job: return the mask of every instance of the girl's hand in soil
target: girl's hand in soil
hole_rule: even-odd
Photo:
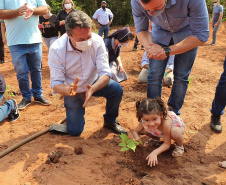
[[[83,108],[85,108],[87,104],[93,93],[93,91],[92,86],[88,84],[86,88],[86,98],[84,104],[83,103]]]
[[[68,90],[68,96],[74,96],[76,93],[78,86],[79,77],[77,76],[75,81],[71,84],[67,87],[69,87]]]
[[[155,152],[151,152],[147,157],[146,160],[148,160],[148,165],[150,165],[150,167],[154,166],[158,164],[157,155]]]

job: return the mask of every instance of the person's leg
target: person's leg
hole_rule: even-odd
[[[82,94],[76,94],[76,95],[71,97],[69,96],[64,96],[64,105],[66,109],[66,120],[67,130],[70,135],[74,136],[78,136],[83,132],[85,123],[84,114],[85,116],[85,110],[82,106],[84,102],[85,98],[85,93],[80,93]]]
[[[110,28],[108,25],[106,27],[105,25],[104,34],[104,38],[108,37],[109,32]]]
[[[119,106],[121,102],[123,93],[123,90],[120,84],[111,79],[110,79],[109,83],[103,88],[93,94],[93,96],[100,97],[104,97],[107,99],[106,106],[106,112],[104,115],[104,120],[109,123],[113,123],[117,122],[117,119],[119,111]]]
[[[101,28],[99,28],[98,35],[102,37],[104,30],[104,26],[101,26]]]
[[[48,48],[50,47],[50,42],[51,38],[47,38],[43,37],[43,39],[45,43]]]
[[[2,40],[2,35],[0,32],[0,62],[2,63],[4,60],[4,56],[5,58],[4,53],[4,44]],[[1,33],[1,29],[0,31]],[[1,23],[0,22],[0,24],[1,24]]]
[[[224,66],[224,70],[219,80],[218,85],[217,85],[214,99],[212,103],[212,106],[211,113],[215,115],[221,115],[225,112],[223,111],[226,105],[226,58],[225,56]]]
[[[43,93],[42,84],[42,76],[41,71],[42,53],[42,45],[41,43],[38,43],[34,44],[29,44],[28,47],[27,59],[30,72],[31,79],[32,85],[32,90],[33,96],[34,98],[38,98],[42,97],[42,91]]]
[[[172,128],[171,126],[171,132],[170,130],[171,138],[175,141],[176,145],[176,146],[172,154],[173,157],[179,157],[183,155],[184,151],[183,143],[184,141],[184,131],[182,127],[173,126]]]
[[[214,27],[213,28],[213,40],[211,44],[214,45],[216,43],[217,31],[221,23],[222,22],[220,22],[217,27]],[[214,26],[215,22],[213,25]]]
[[[57,37],[51,37],[50,40],[50,46],[59,38]]]
[[[31,92],[29,82],[29,75],[28,77],[29,71],[29,67],[27,61],[27,53],[28,47],[26,44],[23,44],[19,45],[9,46],[10,51],[12,60],[13,62],[14,68],[17,74],[16,74],[19,85],[20,90],[23,97],[25,99],[29,101],[31,100]]]
[[[181,54],[175,56],[174,67],[174,80],[171,94],[169,99],[168,102],[169,107],[171,107],[174,112],[178,115],[180,115],[180,110],[184,102],[184,100],[188,86],[189,81],[188,79],[193,65],[196,57],[198,47],[195,48],[185,53]]]
[[[161,97],[162,91],[162,82],[165,70],[167,64],[168,58],[164,59],[166,60],[157,60],[149,59],[149,71],[148,78],[147,93],[147,97],[150,98]]]
[[[138,77],[138,83],[146,83],[149,81],[147,80],[148,74],[148,70],[144,68],[143,67]]]
[[[123,91],[123,90],[120,84],[111,79],[110,79],[109,83],[103,88],[93,94],[93,96],[100,97],[104,97],[107,99],[106,106],[106,112],[104,115],[104,128],[110,129],[111,130],[117,134],[121,134],[122,133],[127,134],[127,131],[117,122],[117,118],[119,113],[119,106],[122,99]]]
[[[220,116],[224,113],[224,109],[226,104],[226,68],[226,58],[225,56],[224,66],[224,70],[220,78],[215,92],[215,96],[214,99],[212,103],[211,114],[212,112],[211,119],[211,124],[210,122],[211,129],[217,132],[222,132],[222,126]]]
[[[15,105],[13,101],[14,100],[9,100],[5,101],[5,102],[0,108],[0,122],[4,120],[6,116],[7,116],[15,109]]]

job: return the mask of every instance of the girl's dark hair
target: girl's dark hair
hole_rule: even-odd
[[[122,38],[117,38],[120,36],[116,35],[115,38],[119,40],[120,43],[124,43],[129,40],[133,40],[134,36],[135,35],[131,32],[129,32],[126,36]]]
[[[160,115],[162,112],[163,114],[163,119],[166,119],[167,115],[167,110],[162,99],[159,97],[157,97],[153,99],[146,99],[139,101],[136,102],[137,115],[138,121],[141,121],[141,119],[143,116],[143,114],[147,114],[156,113]]]

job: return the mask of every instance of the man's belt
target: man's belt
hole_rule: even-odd
[[[99,23],[98,24],[102,26],[107,26],[109,24],[103,25]]]

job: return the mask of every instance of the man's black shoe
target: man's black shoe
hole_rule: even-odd
[[[127,132],[118,122],[114,123],[106,123],[105,121],[104,126],[104,128],[112,130],[114,133],[119,134],[123,134],[121,133],[127,134]]]
[[[222,126],[221,122],[220,115],[211,115],[211,121],[210,125],[212,130],[216,132],[221,133],[222,131]]]
[[[9,121],[16,121],[19,117],[19,111],[16,100],[14,99],[12,99],[13,102],[15,106],[14,110],[12,110],[12,111],[9,115],[8,117]]]
[[[43,97],[38,98],[34,98],[34,101],[43,105],[49,105],[53,103],[49,100],[42,96]]]
[[[31,105],[31,100],[27,100],[23,98],[22,100],[18,105],[18,109],[21,110],[25,109],[30,103]]]

